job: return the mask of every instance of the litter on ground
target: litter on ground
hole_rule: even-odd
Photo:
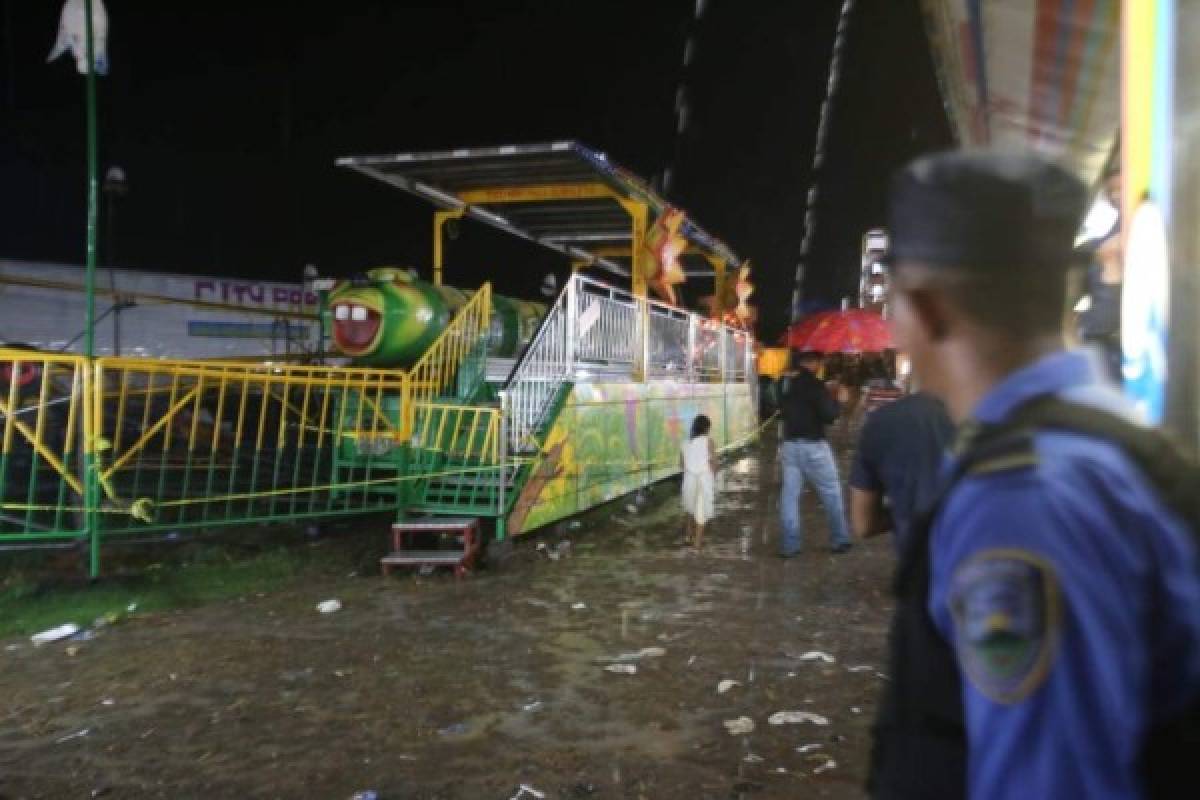
[[[67,623],[51,629],[35,634],[31,637],[31,642],[35,645],[40,645],[50,643],[64,639],[74,635],[78,633],[80,629],[78,625],[71,623]]]
[[[771,715],[768,721],[770,725],[799,724],[810,723],[816,725],[822,726],[830,724],[828,718],[814,713],[803,711],[780,711]]]
[[[637,669],[636,665],[630,664],[611,664],[605,667],[605,670],[613,673],[633,675],[637,673]]]
[[[743,716],[735,719],[724,721],[723,725],[730,734],[735,736],[748,734],[754,731],[755,727],[754,721],[748,717]]]
[[[827,653],[820,651],[809,651],[799,656],[797,660],[804,661],[821,661],[832,664],[836,662],[836,658]]]
[[[622,662],[639,661],[645,658],[655,658],[664,656],[667,652],[665,648],[654,646],[650,646],[634,652],[624,653],[613,659],[618,662]]]
[[[330,599],[317,604],[316,609],[321,613],[325,614],[334,613],[340,610],[342,607],[340,600],[334,599]]]
[[[723,694],[736,686],[741,685],[739,681],[728,679],[724,679],[719,682],[717,688],[718,694]]]

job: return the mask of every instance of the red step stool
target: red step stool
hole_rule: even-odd
[[[395,567],[441,566],[453,568],[456,576],[461,578],[468,570],[473,568],[481,546],[480,520],[476,518],[453,518],[427,517],[392,524],[392,552],[381,559],[382,572],[387,577]],[[442,547],[414,546],[413,538],[435,538],[440,545],[451,539],[454,549]]]

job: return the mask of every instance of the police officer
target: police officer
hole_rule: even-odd
[[[923,387],[940,397],[961,426],[936,511],[914,526],[899,568],[888,685],[877,722],[869,790],[874,798],[1123,798],[1200,796],[1193,760],[1200,759],[1195,712],[1200,691],[1200,562],[1191,526],[1148,476],[1153,463],[1103,435],[1073,431],[1076,419],[1098,421],[1135,443],[1152,434],[1127,420],[1124,401],[1089,355],[1064,350],[1066,274],[1074,234],[1084,211],[1085,189],[1071,174],[1037,157],[978,152],[941,154],[918,159],[896,177],[890,202],[895,335]],[[1047,406],[1059,412],[1054,426],[1022,423]]]

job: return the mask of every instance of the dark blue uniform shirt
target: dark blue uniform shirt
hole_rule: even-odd
[[[929,611],[940,632],[955,649],[963,678],[963,697],[969,741],[969,788],[971,798],[1139,798],[1138,757],[1147,729],[1181,710],[1200,690],[1200,585],[1197,547],[1182,523],[1163,508],[1142,473],[1111,443],[1075,434],[1051,432],[1036,435],[1037,465],[970,476],[954,489],[932,531]],[[1104,383],[1097,364],[1082,353],[1051,355],[1006,378],[981,401],[973,416],[981,422],[1000,422],[1022,402],[1046,392],[1109,410],[1125,409],[1124,399]]]
[[[940,470],[947,449],[953,438],[954,427],[940,401],[926,393],[916,393],[887,404],[869,415],[861,432],[850,475],[850,485],[855,488],[885,494],[889,502],[896,548],[902,552],[912,518],[931,501],[938,487]]]

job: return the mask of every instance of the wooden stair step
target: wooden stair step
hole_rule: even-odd
[[[395,566],[431,564],[436,565],[457,565],[463,562],[467,554],[462,551],[444,550],[403,550],[385,555],[380,559],[382,564]]]

